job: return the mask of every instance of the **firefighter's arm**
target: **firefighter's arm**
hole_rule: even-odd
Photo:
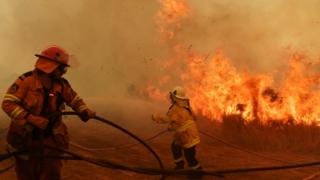
[[[27,121],[25,120],[24,116],[25,116],[29,113],[21,106],[22,100],[25,96],[27,91],[27,87],[26,83],[22,80],[21,79],[17,79],[9,88],[4,96],[2,103],[2,108],[7,115],[16,123],[20,125],[25,125]]]
[[[155,113],[152,115],[152,120],[153,120],[158,123],[170,123],[174,122],[179,121],[179,111],[178,113],[177,109],[173,108],[171,109],[170,109],[166,115],[162,115]]]
[[[73,90],[71,86],[68,82],[67,80],[63,79],[63,91],[62,93],[64,100],[68,106],[69,106],[75,111],[79,113],[80,115],[81,120],[86,121],[87,121],[91,118],[93,118],[97,115],[96,114],[95,112],[90,110],[85,103],[81,97]]]
[[[20,78],[15,81],[13,85],[8,89],[3,99],[2,104],[2,108],[6,113],[12,120],[14,122],[19,125],[24,125],[28,123],[30,123],[40,128],[41,129],[45,129],[48,123],[47,119],[42,117],[33,115],[28,112],[22,105],[22,101],[25,97],[27,95],[28,87],[27,83],[28,84],[27,80],[24,79],[20,77]]]
[[[162,115],[157,113],[153,113],[155,114],[152,114],[152,120],[156,122],[157,123],[162,124],[171,122],[170,121],[170,120],[167,115]]]
[[[174,108],[172,109],[170,109],[167,114],[168,118],[170,119],[170,123],[168,127],[169,132],[170,131],[174,131],[176,129],[174,124],[180,123],[179,122],[181,119],[180,111],[178,109]]]

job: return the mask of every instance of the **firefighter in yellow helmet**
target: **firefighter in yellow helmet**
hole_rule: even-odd
[[[91,111],[73,89],[66,79],[62,78],[69,66],[68,62],[69,56],[65,50],[57,46],[51,46],[40,53],[42,54],[37,54],[38,59],[35,65],[35,69],[20,76],[11,86],[6,93],[2,102],[2,108],[8,115],[12,119],[7,136],[9,150],[26,149],[30,154],[16,157],[16,172],[18,180],[61,180],[62,161],[58,159],[47,159],[40,156],[45,155],[60,155],[60,153],[52,150],[44,149],[42,145],[48,145],[61,148],[68,148],[69,140],[66,125],[63,123],[61,115],[57,115],[64,110],[64,104],[66,104],[81,114],[81,118],[84,122],[91,118],[95,117],[95,112]]]
[[[198,130],[195,122],[195,118],[193,113],[191,109],[189,99],[186,97],[184,89],[179,86],[173,89],[169,94],[171,105],[166,115],[161,115],[153,114],[152,117],[153,120],[158,123],[169,123],[169,127],[168,129],[174,131],[174,139],[171,145],[171,148],[175,164],[176,164],[175,169],[179,170],[184,168],[184,159],[186,160],[190,169],[197,170],[202,168],[196,158],[196,146],[200,141]]]

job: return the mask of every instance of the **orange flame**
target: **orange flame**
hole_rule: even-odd
[[[273,74],[257,74],[255,75],[244,72],[239,72],[221,50],[217,51],[212,57],[205,56],[190,50],[190,48],[180,43],[175,43],[172,47],[174,53],[163,65],[164,69],[175,73],[179,80],[177,82],[182,83],[186,89],[195,112],[210,119],[221,120],[224,115],[233,114],[240,114],[246,121],[258,120],[262,122],[267,122],[270,120],[302,122],[307,123],[319,122],[320,118],[320,101],[319,80],[320,74],[313,67],[312,60],[302,53],[293,53],[288,59],[288,69],[281,75],[285,78],[276,86],[274,80]],[[173,39],[181,27],[181,22],[190,16],[190,11],[185,0],[161,0],[162,8],[157,15],[157,23],[162,34],[168,40]],[[158,85],[148,85],[146,89],[147,96],[155,100],[161,100],[165,99],[166,91],[162,91],[158,88],[170,83],[174,79],[167,75],[160,79]]]
[[[158,26],[159,30],[159,31],[162,35],[164,39],[163,38],[164,41],[173,39],[175,36],[177,31],[179,31],[181,27],[181,23],[183,19],[189,16],[190,14],[189,8],[185,0],[159,0],[159,1],[162,6],[159,12],[157,13],[156,18],[156,22]]]

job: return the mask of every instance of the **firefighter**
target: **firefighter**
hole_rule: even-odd
[[[158,123],[169,123],[168,129],[174,131],[174,139],[171,145],[171,148],[175,164],[176,164],[175,169],[179,170],[183,169],[185,164],[184,159],[186,160],[190,169],[197,170],[202,169],[196,157],[196,146],[200,141],[198,130],[195,121],[195,117],[191,109],[189,100],[185,94],[185,90],[179,86],[174,88],[170,93],[169,91],[169,96],[171,101],[171,105],[166,115],[153,114],[152,117],[153,120]]]
[[[57,151],[46,149],[42,146],[47,145],[62,148],[68,148],[69,139],[66,125],[63,123],[60,113],[65,109],[65,104],[71,107],[75,111],[79,113],[81,120],[86,122],[91,118],[95,117],[95,112],[91,111],[73,89],[66,79],[62,77],[66,72],[69,66],[69,56],[64,49],[57,46],[51,46],[46,49],[40,54],[35,54],[38,58],[35,64],[35,68],[31,71],[23,74],[11,85],[5,95],[2,104],[2,108],[8,116],[12,119],[10,125],[7,136],[8,151],[23,149],[28,151],[27,155],[16,156],[16,165],[15,169],[18,180],[57,180],[61,179],[61,175],[62,161],[58,159],[50,159],[41,157],[44,155],[61,155]]]

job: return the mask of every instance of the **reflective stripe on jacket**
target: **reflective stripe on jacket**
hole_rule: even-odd
[[[169,129],[170,129],[174,131],[174,142],[179,145],[185,148],[189,148],[193,146],[194,146],[200,142],[200,139],[196,123],[193,115],[191,111],[187,108],[176,103],[170,107],[170,108],[166,116],[160,116],[154,117],[156,122],[161,123],[169,123]]]
[[[28,137],[28,133],[30,133],[30,125],[25,118],[29,113],[35,115],[40,116],[42,111],[45,97],[44,89],[39,79],[38,75],[38,71],[34,70],[24,74],[25,75],[20,76],[8,90],[4,96],[2,103],[2,108],[6,113],[12,120],[9,130],[7,138],[8,143],[14,146],[20,146],[29,141]],[[72,107],[75,111],[79,112],[84,109],[86,109],[86,105],[83,101],[71,87],[67,80],[62,78],[54,82],[49,94],[48,101],[48,105],[51,112],[61,112],[64,108],[64,103]],[[53,135],[61,136],[64,141],[66,141],[62,143],[67,144],[68,139],[66,126],[59,118],[58,121],[54,124],[53,129]]]

